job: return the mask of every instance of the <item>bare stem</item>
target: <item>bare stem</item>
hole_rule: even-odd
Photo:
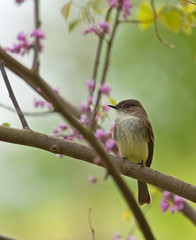
[[[1,59],[0,63],[0,67],[2,75],[4,79],[5,84],[7,88],[9,95],[9,96],[11,99],[17,113],[22,125],[24,129],[29,129],[28,123],[27,122],[24,116],[24,115],[21,110],[15,96],[10,83],[4,67],[3,61]]]
[[[24,116],[29,116],[33,117],[42,116],[47,116],[49,114],[54,113],[54,110],[46,110],[48,111],[36,112],[29,112],[23,111]],[[0,102],[0,107],[1,107],[5,109],[15,113],[15,110],[12,108],[1,103]]]
[[[98,69],[100,59],[101,51],[104,39],[105,33],[104,31],[99,38],[98,46],[97,48],[95,60],[93,70],[92,78],[95,82],[95,85],[90,94],[92,96],[96,86],[96,82]],[[105,21],[109,21],[108,20],[112,9],[111,6],[107,12],[105,19]]]
[[[166,43],[167,42],[164,42],[159,33],[157,19],[157,15],[155,6],[154,1],[155,0],[151,0],[151,5],[153,13],[154,19],[154,23],[155,33],[157,37],[161,44],[163,44],[165,46],[170,48],[174,48],[174,45]]]
[[[93,227],[92,228],[91,215],[91,211],[92,213],[91,207],[88,212],[88,220],[90,228],[92,235],[92,240],[95,240],[95,231]]]
[[[39,69],[39,52],[40,46],[39,39],[36,37],[34,45],[34,57],[32,67],[33,70],[38,71]],[[39,10],[39,0],[34,0],[34,7],[35,23],[35,29],[41,28],[40,27],[40,23]]]
[[[103,72],[101,77],[101,81],[100,85],[102,85],[104,84],[106,79],[106,75],[108,71],[109,63],[111,52],[112,45],[114,40],[114,38],[117,28],[119,21],[119,13],[120,13],[118,9],[117,8],[117,13],[116,13],[114,25],[112,31],[110,38],[108,42],[104,64]],[[92,114],[91,123],[91,129],[94,129],[96,125],[95,123],[96,121],[97,110],[101,99],[101,95],[102,95],[101,91],[99,89],[95,105],[94,110]]]

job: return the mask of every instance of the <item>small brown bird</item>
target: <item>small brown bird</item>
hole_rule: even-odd
[[[122,101],[116,105],[109,105],[109,107],[114,108],[117,112],[117,117],[115,122],[114,131],[114,138],[116,141],[122,158],[125,158],[133,162],[150,167],[152,160],[153,156],[154,144],[154,136],[151,124],[148,118],[147,114],[145,110],[139,101],[134,99],[130,99]],[[138,181],[138,201],[141,206],[145,203],[150,204],[151,202],[151,198],[147,186],[145,182]]]

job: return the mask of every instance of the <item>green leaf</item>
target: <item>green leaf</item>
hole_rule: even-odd
[[[65,19],[67,20],[69,16],[70,11],[72,2],[72,0],[66,4],[62,7],[61,12]]]
[[[82,20],[81,19],[78,19],[71,21],[69,25],[69,32],[70,32],[74,29],[75,29],[76,26],[80,23],[81,23]]]
[[[160,17],[162,22],[167,28],[176,33],[178,33],[180,30],[182,20],[181,13],[176,9],[170,9],[172,10],[167,10],[163,12],[162,13]]]
[[[108,98],[109,102],[113,105],[116,105],[117,104],[115,100],[113,98],[109,97]]]
[[[143,30],[144,30],[150,27],[154,22],[154,17],[153,13],[152,8],[149,2],[143,1],[145,2],[142,2],[139,6],[139,8],[137,14],[137,19],[142,22],[141,23],[140,25],[139,23],[139,27]]]
[[[2,126],[6,127],[10,127],[10,124],[8,123],[3,123]]]

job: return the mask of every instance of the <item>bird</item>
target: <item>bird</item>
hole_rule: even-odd
[[[142,166],[150,167],[152,162],[154,149],[154,136],[152,126],[149,120],[146,112],[143,106],[138,100],[134,99],[127,99],[129,100],[124,100],[120,102],[116,105],[107,105],[116,110],[117,114],[116,120],[115,120],[113,136],[118,146],[120,154],[123,159],[128,159],[128,160],[139,164]],[[138,180],[138,202],[141,206],[146,203],[149,204],[151,203],[151,197],[146,183]]]

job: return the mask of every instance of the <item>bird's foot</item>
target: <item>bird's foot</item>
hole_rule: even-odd
[[[143,160],[139,163],[138,164],[140,167],[140,171],[144,166]]]

